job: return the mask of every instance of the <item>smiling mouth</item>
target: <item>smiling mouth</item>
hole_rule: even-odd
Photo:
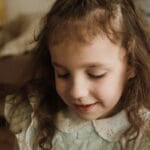
[[[74,105],[77,110],[83,112],[89,112],[93,111],[96,105],[97,105],[97,101],[96,103],[84,105],[81,104],[81,105],[76,104]]]

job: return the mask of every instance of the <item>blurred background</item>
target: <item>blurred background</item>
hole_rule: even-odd
[[[32,54],[27,54],[27,52],[30,52],[35,45],[34,40],[35,35],[37,35],[39,30],[40,30],[40,21],[41,19],[44,15],[51,7],[54,1],[55,0],[0,0],[0,85],[3,84],[9,84],[11,85],[16,84],[16,85],[20,84],[20,81],[24,82],[25,81],[29,78],[28,73],[25,69],[29,67],[30,62],[30,58]]]
[[[46,12],[50,7],[54,1],[55,0],[0,0],[0,18],[1,16],[0,20],[2,23],[11,19],[13,19],[17,17],[18,15],[23,14],[30,14],[40,12]]]

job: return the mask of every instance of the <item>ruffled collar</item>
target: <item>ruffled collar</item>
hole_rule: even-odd
[[[115,142],[119,140],[120,139],[122,134],[130,127],[130,124],[128,120],[126,112],[123,110],[117,114],[113,116],[108,118],[91,121],[88,121],[80,119],[75,113],[70,110],[66,110],[68,111],[62,111],[58,113],[57,118],[55,124],[58,130],[65,133],[72,133],[77,131],[84,126],[88,124],[92,124],[92,125],[99,136],[106,140],[111,142]]]

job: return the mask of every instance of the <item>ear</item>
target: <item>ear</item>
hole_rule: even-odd
[[[135,70],[131,67],[129,66],[127,71],[127,75],[128,79],[134,78],[135,76]]]

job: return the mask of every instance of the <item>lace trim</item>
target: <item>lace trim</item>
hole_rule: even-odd
[[[80,119],[77,115],[70,110],[68,110],[64,112],[62,111],[58,113],[57,118],[55,123],[57,128],[61,131],[65,133],[70,133],[77,132],[79,129],[88,124],[91,124],[92,121],[93,128],[94,126],[96,132],[97,132],[99,136],[109,141],[117,141],[123,133],[124,132],[128,129],[130,125],[126,115],[126,113],[124,110],[119,113],[116,115],[112,117],[104,119],[97,120],[91,121],[88,121]]]

